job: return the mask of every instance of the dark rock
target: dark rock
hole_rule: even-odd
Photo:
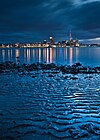
[[[49,73],[48,77],[54,77],[54,75],[50,74]]]
[[[25,70],[29,71],[38,70],[38,66],[34,63],[30,65],[26,65],[25,68]]]
[[[41,63],[41,65],[40,65],[42,70],[46,69],[46,64]]]
[[[56,67],[57,66],[53,63],[45,65],[46,69],[49,69],[47,70],[51,69],[55,69]]]
[[[10,61],[6,61],[4,64],[4,62],[0,64],[0,73],[4,73],[4,71],[9,70],[13,72],[14,70],[18,70],[18,72],[21,72],[28,71],[28,72],[36,70],[59,70],[56,72],[57,71],[52,71],[52,74],[56,74],[60,72],[60,70],[63,74],[67,73],[65,74],[74,74],[74,75],[79,73],[90,74],[96,73],[100,73],[100,67],[93,67],[95,68],[87,67],[83,67],[82,64],[78,63],[76,63],[71,66],[66,65],[65,67],[65,65],[57,66],[53,63],[49,64],[47,64],[39,63],[39,61],[36,65],[35,63],[26,65],[27,64],[15,63],[14,63]],[[87,78],[91,78],[93,77],[89,77]]]
[[[69,77],[67,76],[63,77],[66,79]]]
[[[72,69],[71,68],[70,73],[75,75],[79,73],[80,72],[76,69]]]
[[[78,62],[74,64],[77,66],[82,66],[82,64]]]
[[[83,78],[85,79],[89,78],[90,79],[94,77],[92,76],[87,76]]]
[[[50,73],[54,74],[58,74],[60,72],[58,71],[53,71]]]
[[[62,72],[63,73],[68,73],[68,69],[64,66],[61,66],[60,69]]]
[[[6,64],[5,63],[1,63],[0,66],[0,70],[5,70],[6,68]]]
[[[13,63],[13,68],[16,69],[17,68],[17,64],[15,63]]]
[[[21,75],[25,75],[27,74],[23,71]]]
[[[95,67],[96,70],[100,71],[100,67]]]
[[[0,70],[0,73],[4,73],[5,71],[4,70]]]
[[[71,77],[70,79],[75,80],[79,79],[76,77]]]
[[[83,65],[79,63],[78,63],[76,63],[71,66],[76,68],[77,67],[79,67]]]
[[[33,75],[32,78],[36,78],[36,75]]]

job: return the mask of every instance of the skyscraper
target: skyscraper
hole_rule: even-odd
[[[72,37],[71,31],[70,29],[69,42],[68,40],[67,45],[72,46],[74,46],[73,38]]]
[[[50,45],[54,45],[54,41],[53,37],[50,37]]]
[[[72,36],[71,31],[70,29],[70,35],[69,40],[71,41],[72,40]]]

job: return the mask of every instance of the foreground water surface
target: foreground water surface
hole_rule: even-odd
[[[0,139],[3,140],[43,140],[96,140],[100,140],[100,75],[96,74],[91,75],[83,74],[79,74],[73,77],[73,74],[62,74],[61,72],[49,71],[41,71],[24,74],[18,73],[20,74],[8,74],[0,75],[0,133]]]
[[[96,66],[100,65],[100,47],[85,47],[75,48],[69,47],[71,48],[6,48],[0,49],[0,62],[9,61],[17,62],[19,59],[21,63],[25,63],[30,64],[34,62],[42,62],[59,64],[63,64],[63,65],[67,64],[72,65],[74,63],[79,62],[83,64],[84,65],[92,66]]]

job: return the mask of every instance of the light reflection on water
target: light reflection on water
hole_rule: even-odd
[[[100,65],[100,61],[99,63],[100,57],[100,47],[91,47],[73,48],[69,47],[71,48],[4,48],[0,49],[0,62],[9,61],[17,62],[18,57],[19,58],[21,63],[25,63],[29,64],[39,62],[53,63],[60,64],[67,64],[72,65],[74,63],[79,62],[85,65],[92,66],[96,66]]]

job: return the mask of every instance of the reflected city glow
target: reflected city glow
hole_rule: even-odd
[[[64,61],[68,60],[67,59],[67,49],[65,48],[64,47],[63,56]]]
[[[100,48],[96,47],[92,48],[87,47],[85,48],[73,48],[75,47],[63,48],[60,47],[56,48],[10,48],[0,49],[0,62],[9,61],[17,62],[17,60],[20,60],[21,63],[25,63],[28,64],[40,62],[44,63],[44,62],[48,63],[65,64],[72,65],[73,63],[80,62],[83,64],[87,65],[87,64],[92,66],[94,65],[98,66],[100,64],[99,59],[100,61]]]
[[[70,63],[72,66],[72,61],[73,51],[71,47],[70,49],[70,53],[69,51],[70,55],[70,57],[69,55],[70,59],[69,57]]]
[[[39,62],[41,62],[41,49],[39,47]]]
[[[47,51],[46,53],[46,47],[43,51],[44,61],[46,61],[46,58],[47,54],[46,56]]]
[[[5,50],[2,50],[1,53],[3,61],[5,61]]]
[[[52,48],[50,48],[50,63],[54,62],[53,61],[53,57]]]
[[[10,52],[12,51],[8,50],[8,61],[10,61],[11,57]]]
[[[12,52],[12,48],[10,51],[11,59],[13,54]]]
[[[16,49],[15,52],[16,57],[19,57],[20,55],[20,50],[18,49]]]
[[[46,57],[46,62],[49,63],[49,50],[47,48]]]
[[[25,60],[27,56],[26,52],[26,49],[24,49],[24,58]]]
[[[78,61],[79,51],[78,47],[77,49],[76,47],[76,61]]]
[[[27,62],[30,63],[30,49],[27,49]]]

